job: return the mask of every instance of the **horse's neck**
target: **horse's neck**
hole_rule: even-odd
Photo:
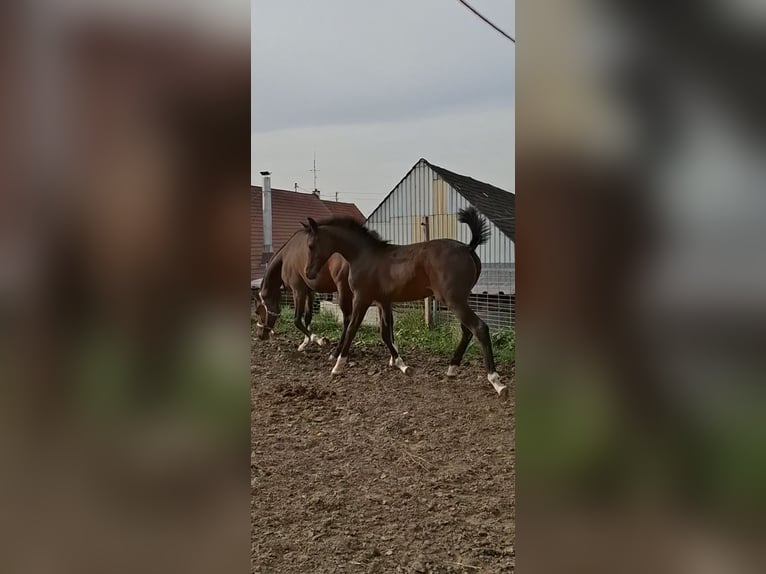
[[[269,292],[277,292],[281,286],[282,279],[281,275],[283,262],[281,254],[277,254],[271,260],[268,265],[263,278],[263,285],[267,287]]]
[[[335,242],[336,252],[340,253],[347,261],[352,262],[362,254],[366,245],[365,239],[360,237],[355,234],[344,229],[336,229],[334,234],[335,236]]]

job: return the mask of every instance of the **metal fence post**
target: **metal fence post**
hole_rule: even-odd
[[[424,301],[424,322],[427,328],[433,328],[434,320],[432,309],[432,297],[426,297]],[[430,241],[430,227],[429,216],[423,216],[421,220],[421,225],[424,230],[424,237],[425,241]]]

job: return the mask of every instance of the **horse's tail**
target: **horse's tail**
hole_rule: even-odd
[[[490,227],[486,219],[480,214],[476,208],[471,207],[459,210],[458,217],[458,221],[467,224],[471,231],[472,235],[469,246],[473,252],[478,246],[487,242],[490,237]]]

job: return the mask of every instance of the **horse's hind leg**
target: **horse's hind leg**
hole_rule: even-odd
[[[412,369],[404,363],[393,341],[393,313],[390,305],[378,305],[379,309],[380,329],[382,340],[389,350],[390,353],[389,366],[395,366],[408,375],[412,374]]]
[[[471,331],[465,324],[461,323],[461,328],[462,334],[461,339],[455,351],[448,367],[447,374],[448,377],[453,377],[457,375],[457,368],[461,363],[465,352],[474,334]]]
[[[470,307],[467,301],[461,301],[450,304],[450,308],[460,321],[464,325],[469,329],[479,342],[482,348],[483,357],[488,379],[502,400],[506,400],[508,396],[508,388],[500,382],[500,378],[496,370],[489,331],[485,322],[480,318],[476,314]]]

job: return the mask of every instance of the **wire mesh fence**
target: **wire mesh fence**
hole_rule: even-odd
[[[515,328],[515,295],[500,291],[496,293],[472,293],[469,298],[469,304],[476,314],[484,320],[492,331],[501,331]],[[394,320],[406,315],[410,321],[415,316],[422,318],[423,328],[429,328],[458,323],[458,319],[446,306],[438,302],[433,297],[427,299],[393,304]],[[331,315],[338,323],[342,323],[343,315],[338,303],[337,294],[314,294],[313,309],[314,314],[323,313]],[[295,308],[292,293],[283,289],[281,295],[282,318],[288,320],[293,317]],[[373,304],[368,311],[362,325],[379,326],[378,309]],[[510,271],[508,271],[508,278],[504,284],[511,284]]]

